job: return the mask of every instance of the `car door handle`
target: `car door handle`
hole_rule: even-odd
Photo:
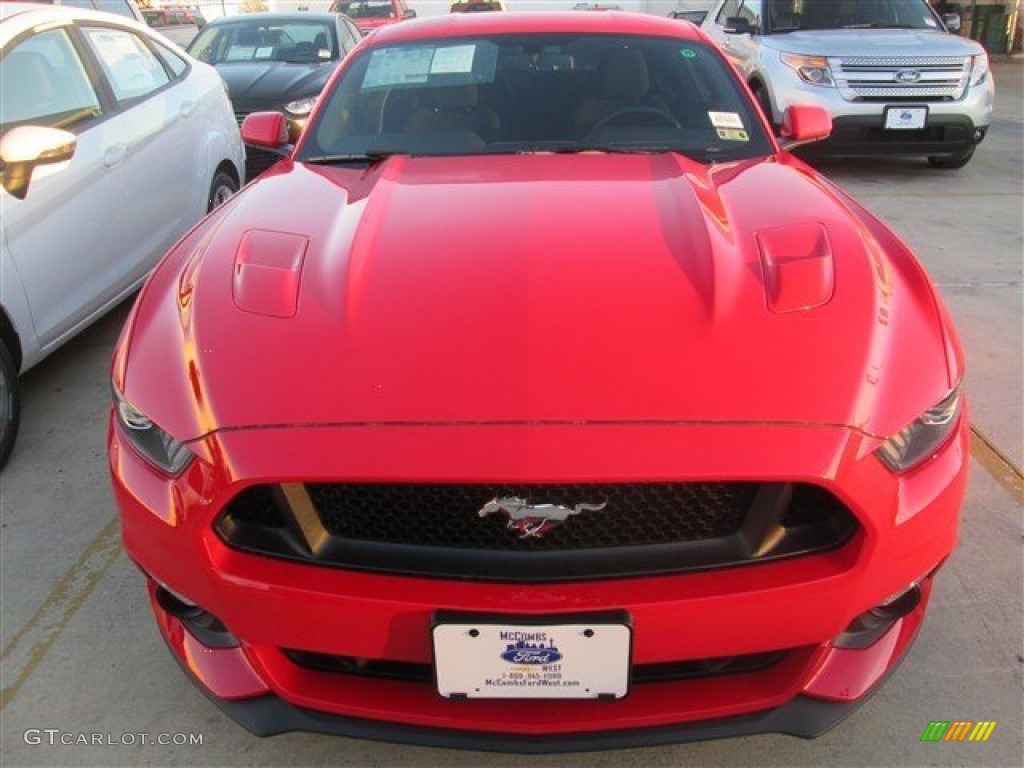
[[[104,165],[109,168],[118,165],[126,158],[128,151],[127,145],[122,143],[113,145],[104,152],[103,159]]]
[[[195,102],[190,101],[182,104],[180,110],[180,114],[182,118],[189,118],[194,110]]]

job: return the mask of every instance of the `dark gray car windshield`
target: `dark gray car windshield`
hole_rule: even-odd
[[[941,29],[940,22],[924,0],[767,0],[765,6],[767,10],[766,29],[768,33],[784,33],[803,30],[907,28],[912,29]]]
[[[188,53],[202,62],[212,64],[278,61],[300,63],[317,63],[338,59],[338,49],[333,28],[330,24],[302,19],[278,19],[273,21],[263,18],[243,19],[226,23],[207,25],[189,46]]]
[[[595,151],[620,152],[680,152],[706,163],[767,155],[773,149],[738,81],[718,54],[700,42],[669,38],[583,34],[532,34],[434,40],[365,49],[353,60],[308,129],[299,160],[327,162],[397,153],[415,155],[460,155]]]

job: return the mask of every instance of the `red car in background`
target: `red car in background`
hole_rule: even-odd
[[[332,4],[330,12],[345,14],[353,19],[360,31],[365,35],[378,28],[416,17],[416,11],[409,8],[405,0],[343,0]]]
[[[252,113],[241,126],[246,141],[289,156],[209,216],[172,249],[142,291],[114,353],[109,458],[126,550],[145,575],[156,622],[179,664],[223,710],[258,735],[302,729],[434,745],[532,752],[621,747],[769,731],[814,737],[847,715],[895,669],[919,631],[936,573],[954,548],[968,457],[963,355],[946,310],[914,255],[880,220],[788,151],[829,134],[830,118],[817,107],[790,106],[777,139],[734,70],[698,28],[651,15],[565,13],[444,16],[381,29],[348,57],[324,91],[294,149],[282,113]]]

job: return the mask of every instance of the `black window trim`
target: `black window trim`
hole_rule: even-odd
[[[72,48],[84,70],[90,87],[96,96],[101,114],[86,118],[63,129],[77,136],[84,131],[102,123],[109,117],[110,105],[106,99],[106,81],[102,78],[96,78],[92,59],[83,53],[75,27],[75,19],[42,22],[18,34],[7,43],[0,62],[26,40],[51,31],[64,31]],[[4,132],[23,125],[39,125],[38,118],[9,123],[0,123],[4,128]]]
[[[183,58],[187,68],[177,76],[155,47],[155,42],[148,34],[129,27],[103,21],[96,22],[91,20],[75,20],[73,26],[78,37],[80,46],[84,48],[98,80],[102,82],[105,95],[109,100],[109,117],[128,110],[177,84],[189,76],[192,68],[188,59]],[[146,48],[156,59],[168,78],[168,82],[149,92],[124,100],[117,100],[113,87],[108,78],[97,55],[93,50],[85,32],[85,28],[106,28],[131,34],[140,39]]]

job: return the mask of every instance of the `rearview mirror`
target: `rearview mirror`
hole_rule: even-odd
[[[403,13],[401,18],[406,19],[416,18],[417,12],[413,9],[407,9]]]
[[[957,13],[948,13],[943,15],[943,21],[947,29],[951,33],[958,33],[961,27],[961,16]]]
[[[755,29],[750,23],[748,19],[741,17],[727,17],[723,30],[727,34],[753,34]]]
[[[37,166],[57,164],[71,159],[75,152],[77,141],[76,136],[68,131],[42,126],[21,126],[8,131],[0,141],[0,159],[4,164],[3,187],[8,193],[19,199],[24,199],[27,194],[32,175]]]
[[[781,135],[784,139],[783,144],[787,149],[798,145],[820,140],[828,137],[832,129],[832,120],[830,114],[822,107],[810,105],[790,105],[784,112],[781,130]]]

